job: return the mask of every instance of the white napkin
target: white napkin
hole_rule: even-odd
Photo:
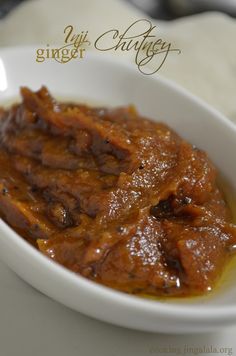
[[[236,88],[236,48],[235,44],[236,32],[236,21],[225,15],[218,13],[208,13],[210,14],[198,15],[167,23],[153,20],[153,23],[157,25],[159,33],[171,41],[174,45],[182,50],[181,56],[170,56],[158,74],[165,76],[177,82],[212,105],[230,118],[236,120],[236,102],[235,98]],[[66,25],[71,24],[82,30],[88,30],[90,37],[94,39],[103,32],[112,28],[124,29],[136,19],[146,17],[143,13],[130,6],[123,0],[71,0],[67,1],[59,0],[31,0],[24,3],[15,9],[10,15],[0,22],[0,46],[24,45],[40,43],[45,45],[49,43],[58,43],[62,41],[63,30]]]

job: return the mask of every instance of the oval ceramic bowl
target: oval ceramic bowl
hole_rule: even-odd
[[[111,58],[101,53],[87,54],[85,59],[79,61],[75,60],[63,65],[51,60],[40,63],[35,62],[35,50],[31,48],[13,48],[0,50],[0,105],[13,100],[17,97],[20,86],[26,85],[33,89],[38,89],[42,84],[46,85],[54,95],[80,101],[84,99],[88,101],[115,106],[133,103],[142,114],[154,119],[164,121],[190,142],[207,151],[210,157],[223,173],[233,186],[236,173],[236,130],[234,125],[219,113],[174,84],[168,81],[160,79],[158,75],[146,76],[140,74],[134,64],[127,64],[116,58]],[[1,220],[0,223],[0,255],[7,265],[26,281],[45,294],[69,307],[95,318],[125,327],[155,332],[186,333],[211,331],[236,322],[236,277],[228,287],[209,297],[204,297],[191,300],[173,301],[150,300],[124,294],[96,284],[65,269],[42,255],[21,238]]]

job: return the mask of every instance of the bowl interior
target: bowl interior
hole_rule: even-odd
[[[183,137],[200,148],[206,150],[210,157],[220,170],[231,186],[235,189],[236,160],[235,156],[236,148],[236,130],[233,124],[220,114],[174,84],[162,79],[158,75],[152,76],[145,76],[140,74],[134,64],[126,64],[115,58],[111,58],[102,53],[96,55],[91,53],[86,54],[85,59],[78,61],[71,61],[66,64],[60,64],[55,61],[49,60],[39,64],[35,60],[35,50],[31,48],[4,49],[0,53],[0,106],[16,100],[19,96],[19,86],[28,86],[33,89],[39,89],[42,85],[46,85],[55,97],[71,100],[91,102],[99,105],[116,106],[130,104],[134,104],[142,114],[153,119],[167,123]],[[182,308],[191,306],[222,307],[233,308],[236,317],[236,279],[233,275],[222,283],[223,284],[217,293],[213,293],[211,297],[203,297],[181,302],[173,300],[167,303]],[[114,292],[112,294],[120,297],[120,293]],[[154,304],[148,301],[142,301],[146,303]],[[11,237],[15,242],[16,237]],[[47,293],[47,287],[43,289]],[[108,290],[104,288],[104,294]],[[50,261],[43,262],[49,264]]]

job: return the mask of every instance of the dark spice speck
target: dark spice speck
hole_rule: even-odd
[[[8,193],[8,189],[7,188],[3,188],[2,190],[2,194],[5,195]]]

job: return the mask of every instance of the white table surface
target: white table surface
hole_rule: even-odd
[[[7,356],[126,356],[185,355],[194,355],[194,348],[199,350],[199,355],[214,355],[218,353],[203,353],[204,346],[218,348],[219,355],[236,355],[236,328],[227,329],[219,333],[199,335],[163,335],[134,331],[114,326],[94,320],[69,309],[45,296],[24,282],[4,264],[0,261],[0,356]],[[220,348],[232,348],[235,353],[225,352]],[[189,347],[189,351],[184,353],[185,344]]]

